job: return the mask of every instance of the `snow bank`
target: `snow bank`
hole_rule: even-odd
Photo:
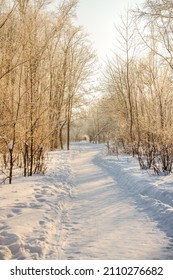
[[[50,152],[47,157],[47,165],[48,169],[45,176],[37,175],[32,177],[20,178],[14,178],[12,185],[0,185],[0,212],[1,216],[0,225],[0,259],[52,259],[56,254],[56,257],[61,258],[61,247],[65,234],[62,227],[62,221],[65,222],[67,209],[69,204],[68,201],[70,197],[71,189],[71,177],[70,154],[66,151],[62,152]]]
[[[141,211],[145,211],[149,217],[153,219],[157,224],[160,229],[165,232],[168,237],[173,238],[173,174],[166,176],[159,176],[151,174],[151,172],[144,170],[140,170],[138,164],[137,159],[127,155],[107,155],[105,148],[102,146],[100,146],[101,153],[95,158],[94,162],[105,170],[111,177],[115,179],[119,188],[124,189],[128,196],[133,197],[134,202],[137,208],[141,209]]]

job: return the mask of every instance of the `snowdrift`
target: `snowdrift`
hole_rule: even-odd
[[[168,237],[173,238],[173,175],[164,176],[160,176],[154,175],[149,171],[144,170],[140,170],[138,163],[136,159],[128,155],[107,155],[105,149],[100,149],[103,151],[95,158],[94,162],[102,168],[107,171],[107,173],[115,179],[118,184],[118,187],[124,190],[128,195],[128,196],[133,197],[134,203],[136,203],[136,207],[140,208],[141,210],[146,212],[152,219],[156,221],[158,226],[161,230],[165,232]]]

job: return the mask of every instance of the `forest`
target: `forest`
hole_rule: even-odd
[[[47,171],[44,159],[46,151],[65,148],[70,149],[70,141],[81,141],[86,134],[90,141],[96,143],[106,143],[109,153],[128,153],[137,158],[141,169],[152,169],[156,175],[163,174],[167,175],[172,172],[173,156],[173,145],[172,141],[173,131],[173,40],[173,2],[169,0],[145,0],[141,6],[128,10],[122,15],[119,25],[115,26],[116,42],[116,48],[113,55],[107,59],[105,69],[99,75],[99,79],[95,80],[95,74],[98,70],[97,54],[93,47],[88,35],[82,27],[77,25],[75,20],[78,0],[62,0],[56,8],[51,10],[46,0],[0,0],[0,144],[0,170],[2,182],[8,180],[11,185],[14,169],[21,169],[23,176],[31,176],[36,173],[43,173]]]
[[[56,11],[51,11],[47,8],[46,1],[39,0],[34,1],[22,0],[16,0],[12,2],[1,0],[0,5],[0,96],[1,101],[0,106],[0,151],[1,171],[4,175],[4,179],[9,178],[9,183],[11,183],[13,170],[16,166],[22,168],[24,176],[39,172],[44,172],[44,154],[46,150],[53,150],[59,148],[63,149],[64,141],[64,137],[67,144],[67,149],[69,149],[71,123],[73,114],[79,114],[80,108],[88,91],[88,85],[95,59],[95,55],[86,34],[81,27],[74,24],[74,20],[77,1],[62,1]]]

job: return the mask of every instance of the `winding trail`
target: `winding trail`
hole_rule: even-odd
[[[167,253],[168,240],[165,234],[157,227],[156,223],[150,220],[145,213],[138,210],[133,199],[128,197],[126,193],[118,186],[117,182],[110,177],[105,171],[93,163],[94,159],[100,151],[97,145],[92,145],[84,144],[80,152],[73,159],[73,170],[75,175],[74,182],[74,186],[72,190],[72,196],[69,207],[63,222],[63,229],[66,233],[66,237],[62,243],[63,257],[65,259],[155,259],[164,259],[168,258]]]

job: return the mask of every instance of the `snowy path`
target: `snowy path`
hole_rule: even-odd
[[[70,207],[67,212],[63,227],[64,232],[67,234],[62,243],[62,248],[64,252],[63,258],[66,259],[164,259],[171,258],[169,251],[169,243],[165,234],[157,227],[155,222],[151,221],[147,215],[136,207],[134,201],[119,187],[117,182],[110,177],[105,171],[93,163],[93,161],[99,152],[98,145],[86,145],[79,154],[75,155],[73,159],[73,169],[75,174],[74,185]]]

